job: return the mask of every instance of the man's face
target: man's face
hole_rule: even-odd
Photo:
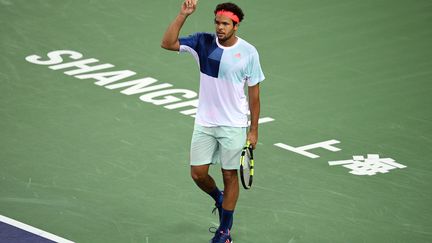
[[[233,21],[229,18],[225,16],[221,15],[216,15],[214,20],[216,32],[217,38],[218,36],[219,41],[225,41],[229,39],[234,36],[236,29],[237,31],[238,25],[233,26]]]

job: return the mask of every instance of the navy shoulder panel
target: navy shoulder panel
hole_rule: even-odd
[[[196,49],[199,59],[200,67],[200,71],[205,74],[212,77],[217,78],[218,76],[220,63],[223,52],[223,49],[219,48],[216,42],[216,37],[214,34],[206,33],[198,33],[198,41],[195,51]]]

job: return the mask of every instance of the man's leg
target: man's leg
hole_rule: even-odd
[[[239,186],[237,170],[226,170],[222,169],[223,178],[224,184],[224,200],[223,200],[221,217],[219,229],[224,232],[228,232],[231,228],[233,223],[233,217],[234,211],[239,195]]]
[[[192,137],[190,155],[191,172],[191,176],[194,181],[198,187],[211,196],[215,200],[217,208],[221,208],[222,200],[222,194],[216,186],[215,182],[212,177],[208,174],[211,161],[217,161],[217,154],[218,145],[217,141],[213,135],[213,128],[208,128],[195,124],[195,125]]]
[[[222,203],[223,197],[222,199],[222,194],[219,189],[218,189],[214,180],[208,173],[210,164],[206,164],[208,165],[191,166],[191,176],[194,181],[199,188],[208,194],[215,200],[217,208],[218,206],[219,208]]]
[[[192,178],[199,188],[203,190],[204,192],[209,193],[213,191],[216,187],[216,185],[214,179],[208,174],[209,168],[210,165],[206,164],[208,165],[191,166],[191,176]]]
[[[222,171],[224,186],[224,198],[221,211],[222,211],[221,223],[219,229],[224,232],[230,232],[233,222],[233,216],[237,201],[239,197],[239,189],[238,170],[240,166],[239,161],[241,152],[246,140],[246,128],[228,127],[221,127],[218,132],[219,137],[218,141],[221,145],[221,157]]]
[[[235,208],[239,195],[239,186],[238,175],[237,170],[226,170],[222,169],[223,178],[224,186],[224,200],[222,206],[225,210],[228,210],[233,211]]]

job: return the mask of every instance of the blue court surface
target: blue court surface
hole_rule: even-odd
[[[56,242],[61,243],[73,243],[73,242],[54,235],[52,234],[14,220],[0,215],[0,243],[52,243]]]

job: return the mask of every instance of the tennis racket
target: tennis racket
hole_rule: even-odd
[[[254,167],[253,150],[252,146],[248,140],[246,144],[243,148],[241,153],[240,162],[240,175],[242,184],[245,189],[250,189],[252,185],[254,172]]]

